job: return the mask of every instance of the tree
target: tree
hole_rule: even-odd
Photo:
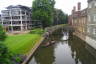
[[[52,25],[53,19],[53,13],[55,1],[53,0],[36,0],[33,2],[32,11],[32,19],[35,20],[40,20],[42,24],[43,28],[47,27],[51,25]]]
[[[55,9],[54,12],[54,24],[53,22],[54,25],[63,24],[67,24],[68,20],[68,15],[64,13],[61,9]]]
[[[0,64],[12,64],[10,59],[11,57],[10,53],[8,52],[8,48],[4,45],[3,41],[5,40],[6,36],[6,35],[1,25],[0,26]]]
[[[0,43],[0,64],[12,64],[10,58],[11,60],[11,55],[10,55],[6,46],[1,42]]]
[[[5,32],[0,24],[0,41],[3,40],[1,41],[5,40],[6,36]]]

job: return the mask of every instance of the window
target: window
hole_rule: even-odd
[[[88,15],[88,16],[88,20],[90,23],[91,19],[90,15]]]
[[[96,1],[94,4],[95,8],[96,6]]]
[[[96,13],[93,17],[93,21],[96,21]]]
[[[16,10],[12,10],[11,12],[12,16],[17,15],[21,14],[20,13],[20,11]]]
[[[20,19],[20,16],[12,16],[12,19]]]
[[[96,34],[96,28],[93,29],[93,34]]]
[[[92,8],[92,5],[90,3],[88,7],[91,8]]]
[[[87,32],[90,33],[90,29],[91,28],[87,27]]]

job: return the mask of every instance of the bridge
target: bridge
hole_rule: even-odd
[[[50,33],[51,34],[52,34],[57,30],[59,29],[65,31],[69,32],[71,35],[75,30],[72,26],[66,25],[57,25],[55,26],[49,27],[45,29],[45,31]]]

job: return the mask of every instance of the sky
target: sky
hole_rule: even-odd
[[[64,12],[68,14],[71,14],[71,9],[72,11],[74,5],[75,6],[77,7],[77,3],[80,2],[81,2],[81,8],[83,9],[87,7],[87,0],[54,0],[56,1],[55,8],[62,9],[63,11]],[[24,5],[30,7],[32,7],[32,1],[34,0],[0,0],[0,11],[3,10],[8,6],[11,5]],[[1,13],[2,12],[0,12],[0,13]]]

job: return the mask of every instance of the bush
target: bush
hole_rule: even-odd
[[[8,51],[7,47],[1,42],[0,43],[0,64],[6,64],[4,63],[8,64],[12,64],[11,61],[11,56],[9,52]]]
[[[1,25],[0,26],[0,41],[4,41],[6,37],[5,31],[3,29]]]

